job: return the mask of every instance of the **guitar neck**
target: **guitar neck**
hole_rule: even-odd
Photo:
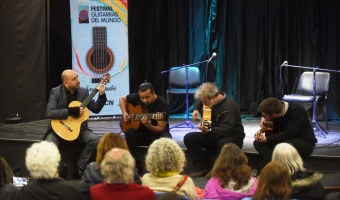
[[[84,101],[80,106],[81,107],[85,108],[91,101],[97,93],[98,91],[99,90],[95,88],[90,94]]]

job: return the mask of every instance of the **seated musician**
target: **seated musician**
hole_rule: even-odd
[[[97,102],[91,99],[85,109],[80,106],[73,106],[69,103],[76,101],[83,103],[89,96],[89,93],[87,89],[80,86],[80,82],[78,78],[78,74],[73,70],[64,70],[61,76],[62,84],[56,87],[51,89],[46,111],[46,118],[52,119],[52,129],[46,134],[45,140],[55,143],[58,146],[63,143],[68,142],[65,138],[61,137],[62,134],[58,128],[54,130],[54,126],[53,122],[56,121],[58,125],[61,120],[65,120],[71,117],[76,119],[83,118],[86,112],[90,112],[86,109],[90,110],[94,113],[99,113],[105,104],[107,99],[105,92],[105,87],[102,81],[96,88],[99,92]],[[97,144],[99,140],[99,136],[89,129],[87,121],[72,120],[73,123],[80,128],[79,135],[74,141],[85,145],[85,146],[77,162],[77,170],[74,174],[74,178],[80,178],[86,166],[89,162],[96,149]],[[70,135],[75,134],[76,131],[72,131]],[[61,127],[64,128],[64,124],[60,124]],[[75,123],[79,121],[79,124]]]
[[[290,144],[296,148],[299,153],[302,157],[306,157],[312,154],[315,144],[318,141],[315,137],[312,125],[306,112],[302,106],[293,103],[283,102],[275,98],[271,97],[262,101],[259,107],[259,112],[261,112],[263,117],[262,117],[260,126],[264,131],[271,130],[272,134],[268,134],[260,133],[262,134],[255,133],[254,137],[255,139],[253,143],[254,147],[262,157],[263,159],[257,168],[258,172],[260,172],[262,167],[266,164],[271,160],[273,151],[276,145],[280,143],[285,142]],[[269,121],[273,121],[273,128],[268,127],[264,123],[269,120]]]
[[[200,101],[195,104],[195,109],[192,115],[194,120],[200,120],[199,115],[204,105],[211,109],[211,126],[206,126],[205,123],[200,123],[198,127],[200,131],[192,132],[189,133],[184,136],[184,143],[188,150],[189,155],[196,170],[190,174],[189,174],[192,178],[207,175],[210,179],[210,173],[208,173],[213,165],[214,162],[224,145],[228,143],[234,143],[240,148],[242,148],[245,135],[244,128],[242,124],[240,111],[238,105],[223,92],[219,92],[217,87],[215,84],[207,82],[200,86],[195,94],[195,99]]]
[[[119,102],[122,113],[122,127],[126,127],[126,130],[123,129],[128,147],[130,151],[136,162],[136,166],[138,170],[138,174],[142,176],[145,172],[144,162],[140,157],[139,153],[138,146],[149,146],[153,141],[162,137],[172,138],[172,137],[169,131],[169,124],[166,118],[162,119],[154,119],[148,115],[143,115],[137,128],[130,128],[129,123],[135,119],[130,118],[134,114],[139,114],[146,113],[150,114],[155,113],[164,113],[164,116],[169,113],[169,106],[166,100],[158,95],[156,93],[152,84],[148,82],[144,82],[139,86],[138,93],[134,93],[124,96],[119,99]],[[137,112],[143,112],[141,113],[135,113]]]

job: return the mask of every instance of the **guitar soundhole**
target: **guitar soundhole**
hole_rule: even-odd
[[[105,49],[107,50],[101,49],[96,49],[91,48],[88,53],[87,56],[87,64],[92,71],[98,74],[102,74],[106,73],[112,68],[114,61],[114,56],[112,51],[108,48]],[[101,79],[101,78],[93,78],[92,80],[93,84],[94,83],[99,83]],[[95,79],[96,79],[96,82],[94,82],[93,81]]]

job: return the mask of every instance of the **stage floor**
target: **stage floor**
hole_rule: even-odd
[[[314,150],[313,155],[326,156],[340,156],[340,148],[339,144],[340,140],[340,121],[329,121],[329,127],[328,134],[324,135],[317,129],[315,129],[315,134],[318,141]],[[170,131],[174,139],[179,143],[181,147],[185,148],[185,145],[183,143],[183,138],[185,134],[191,132],[196,131],[200,131],[196,128],[198,123],[189,118],[188,124],[186,118],[182,115],[174,115],[169,118],[170,127]],[[257,153],[253,146],[253,135],[259,128],[260,117],[243,116],[242,119],[246,135],[244,141],[243,150],[248,153]],[[103,134],[106,132],[120,132],[119,120],[118,118],[108,121],[94,120],[89,121],[89,125],[91,129],[95,132],[99,134]],[[322,121],[319,123],[321,127],[325,127],[325,123],[326,122]],[[189,126],[194,125],[195,127]],[[181,124],[181,126],[177,126]],[[120,134],[124,135],[123,133]]]

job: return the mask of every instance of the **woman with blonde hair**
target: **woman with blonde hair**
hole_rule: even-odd
[[[272,161],[278,161],[284,164],[288,167],[289,171],[292,181],[293,193],[291,198],[302,199],[322,199],[325,197],[326,193],[321,182],[322,177],[323,179],[323,174],[316,172],[309,171],[304,168],[304,164],[302,159],[297,150],[291,144],[287,143],[279,143],[274,149],[272,157]]]
[[[82,178],[85,182],[92,184],[90,185],[101,183],[105,180],[100,170],[100,165],[106,153],[113,148],[117,148],[124,149],[128,150],[128,148],[125,141],[122,136],[118,133],[116,133],[108,132],[103,135],[99,141],[97,147],[96,162],[92,162],[87,165],[84,171]],[[134,176],[134,182],[138,184],[141,184],[141,180],[136,170]]]
[[[156,192],[169,192],[173,191],[180,195],[184,195],[193,200],[199,199],[195,189],[195,185],[192,179],[186,175],[179,175],[183,170],[186,160],[184,153],[180,146],[176,142],[171,139],[167,138],[160,138],[152,143],[149,148],[146,157],[146,168],[149,173],[146,173],[142,178],[142,184],[149,187]]]
[[[204,190],[204,198],[213,199],[240,199],[251,196],[255,193],[257,186],[257,182],[256,178],[251,176],[252,169],[249,167],[247,158],[243,151],[237,146],[231,143],[223,146],[222,150],[215,162],[214,166],[212,170],[212,177],[207,183]]]
[[[253,197],[247,197],[242,200],[246,200],[282,200],[286,200],[290,199],[290,194],[291,196],[292,190],[291,181],[288,169],[286,165],[280,162],[276,161],[271,161],[264,167],[260,174],[258,178],[258,182],[257,189]]]

